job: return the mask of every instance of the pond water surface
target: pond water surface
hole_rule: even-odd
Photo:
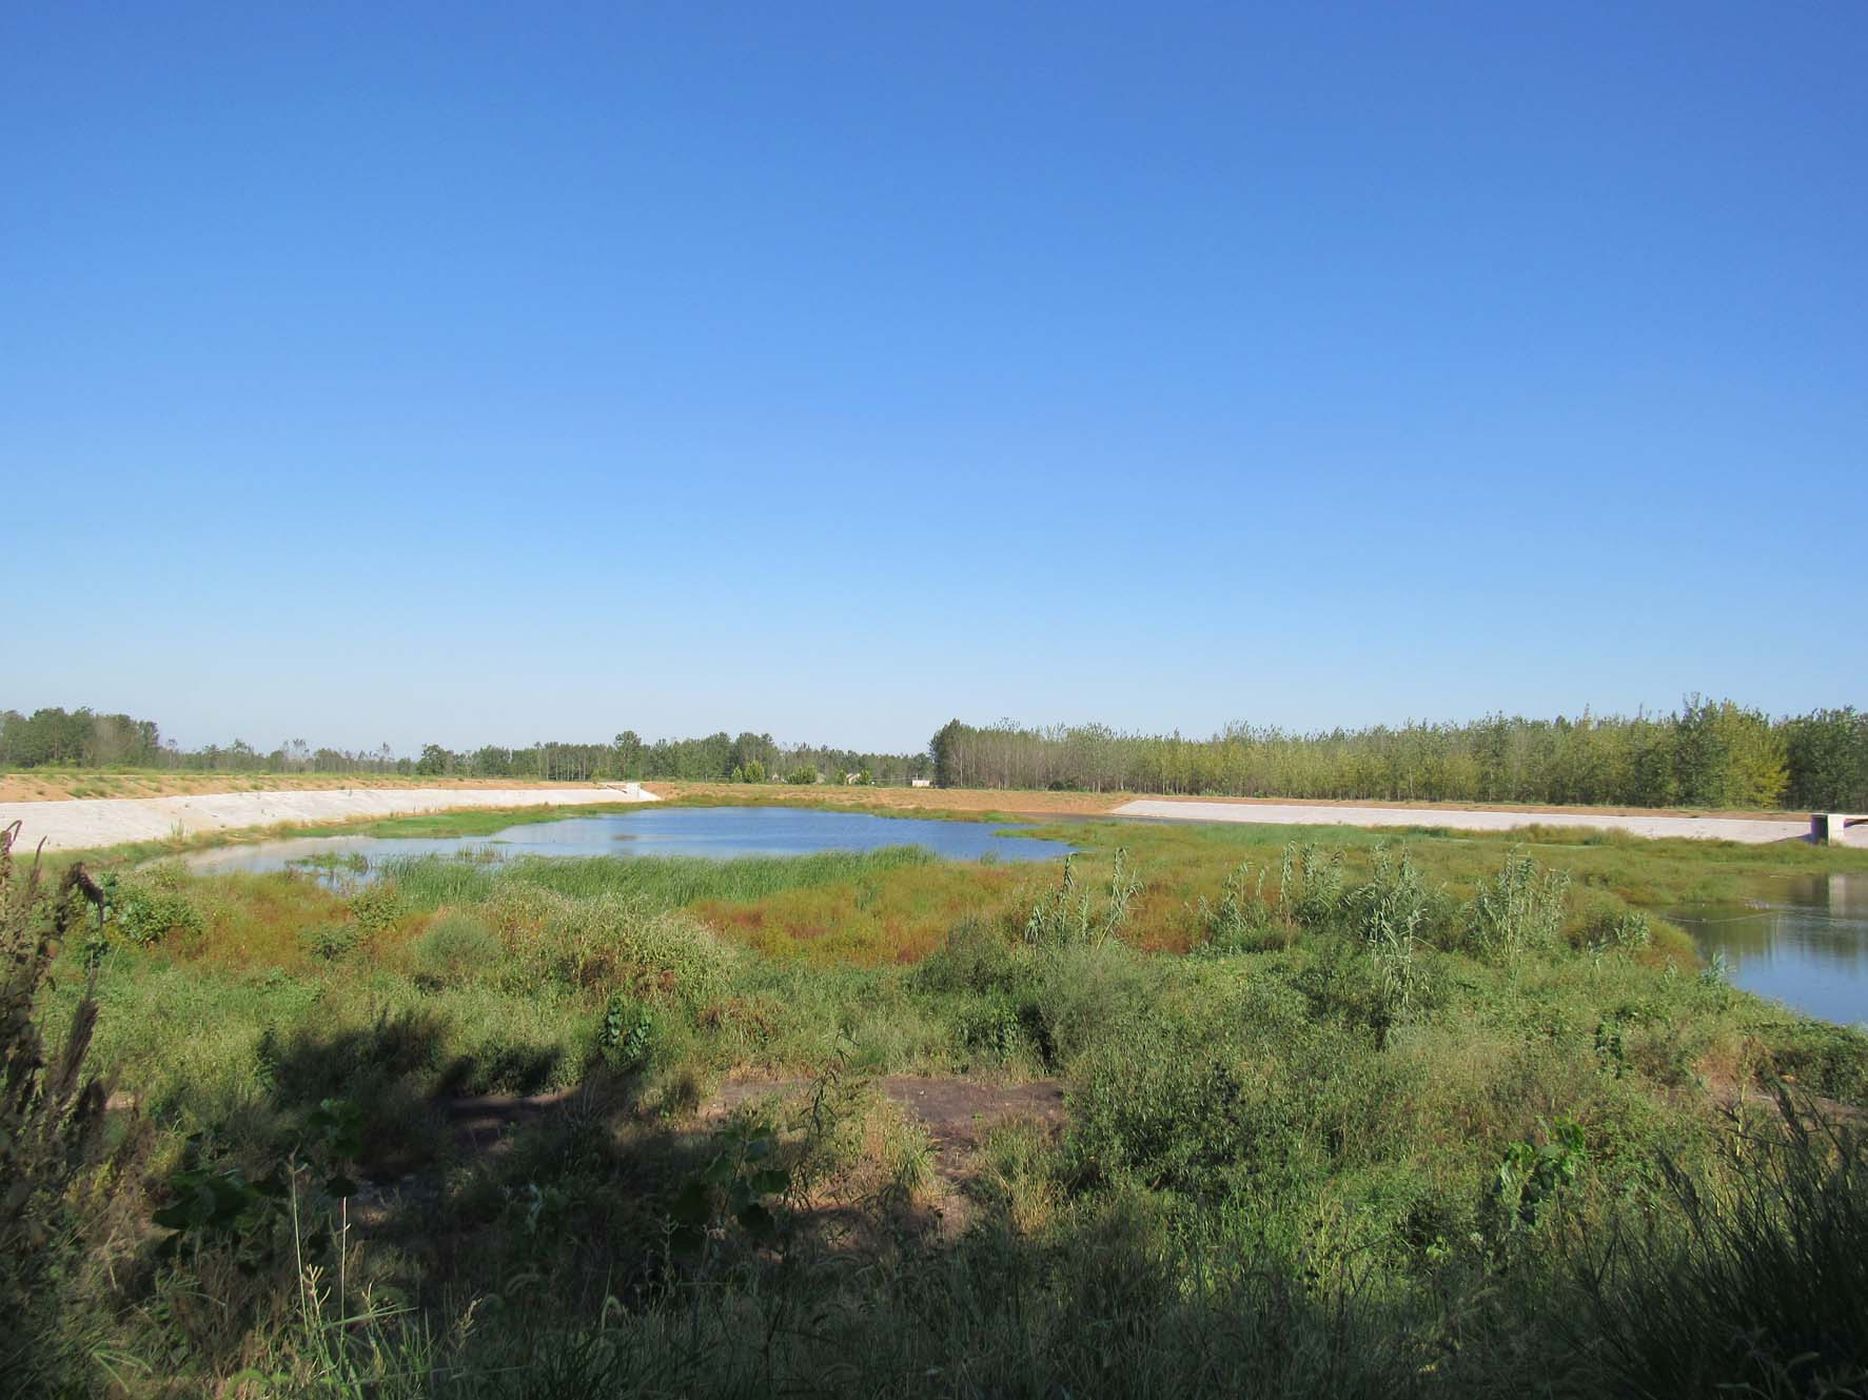
[[[660,808],[516,824],[490,835],[448,838],[353,836],[292,838],[211,849],[184,858],[196,873],[276,871],[293,868],[336,867],[361,872],[382,861],[431,855],[460,856],[493,861],[520,856],[592,857],[695,856],[710,858],[806,855],[829,851],[862,852],[906,844],[922,847],[945,859],[963,860],[1042,861],[1070,853],[1066,843],[997,832],[1007,829],[986,823],[903,818],[772,806]]]
[[[1868,875],[1835,875],[1777,877],[1761,884],[1759,897],[1745,905],[1728,907],[1698,906],[1668,912],[1668,917],[1688,930],[1708,958],[1721,953],[1736,986],[1778,1000],[1808,1014],[1844,1024],[1868,1023]]]

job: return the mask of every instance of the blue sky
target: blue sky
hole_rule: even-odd
[[[1234,718],[1292,726],[1662,706],[1703,690],[1781,711],[1868,700],[1868,594],[1868,7],[1858,4],[1120,6],[1079,4],[6,5],[0,18],[0,705],[89,704],[156,717],[180,740],[444,743],[767,728],[782,737],[910,749],[951,715],[1207,732]]]

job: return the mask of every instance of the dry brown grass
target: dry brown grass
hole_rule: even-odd
[[[1135,798],[1138,794],[975,789],[955,789],[847,786],[834,784],[798,785],[769,784],[757,785],[648,780],[642,786],[662,799],[698,799],[717,802],[770,803],[886,809],[903,814],[981,813],[992,812],[1020,815],[1099,815]]]

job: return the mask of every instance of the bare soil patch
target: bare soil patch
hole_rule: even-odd
[[[1012,1121],[1033,1121],[1049,1132],[1059,1132],[1066,1122],[1064,1091],[1060,1083],[1046,1080],[1020,1084],[999,1084],[951,1076],[919,1076],[897,1075],[871,1080],[874,1087],[927,1129],[939,1155],[943,1172],[950,1175],[977,1149],[990,1128]],[[723,1117],[739,1105],[776,1094],[786,1096],[809,1091],[809,1080],[729,1079],[702,1111],[704,1117]]]
[[[866,809],[885,809],[905,815],[994,812],[1020,816],[1099,815],[1132,798],[1134,794],[979,789],[950,789],[846,786],[831,784],[803,785],[753,785],[647,780],[643,788],[665,799],[699,798],[711,801],[817,806],[844,806]]]
[[[1003,1084],[949,1076],[894,1075],[869,1081],[877,1090],[925,1128],[936,1149],[938,1170],[952,1180],[963,1175],[967,1163],[991,1128],[1013,1121],[1033,1122],[1052,1135],[1061,1131],[1067,1120],[1063,1086],[1055,1081]],[[475,1155],[500,1152],[508,1130],[560,1111],[581,1091],[574,1088],[533,1095],[486,1095],[449,1099],[442,1104],[462,1151]],[[766,1079],[731,1076],[699,1110],[702,1122],[719,1121],[744,1104],[771,1097],[806,1096],[814,1082],[800,1078]]]

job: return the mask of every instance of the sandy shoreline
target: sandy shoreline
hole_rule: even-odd
[[[22,825],[17,851],[31,851],[43,840],[47,851],[74,850],[284,824],[314,824],[449,810],[526,807],[657,801],[654,795],[633,784],[619,786],[498,788],[380,788],[308,789],[187,795],[137,799],[86,799],[0,803],[0,830],[18,820]]]

